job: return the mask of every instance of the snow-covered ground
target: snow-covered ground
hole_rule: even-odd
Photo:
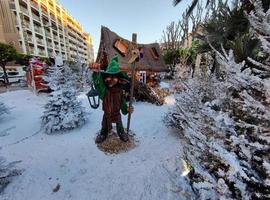
[[[11,200],[63,200],[69,199],[92,200],[96,199],[100,200],[155,199],[179,199],[179,188],[175,189],[177,177],[182,175],[181,158],[181,147],[180,140],[166,128],[162,122],[163,115],[175,102],[171,96],[166,99],[168,103],[161,107],[146,103],[135,103],[135,109],[131,123],[131,128],[136,134],[139,143],[137,147],[129,151],[114,155],[106,155],[96,147],[94,140],[96,134],[99,130],[102,117],[102,109],[92,110],[84,94],[78,96],[88,112],[88,122],[82,127],[61,135],[46,135],[40,130],[41,118],[43,111],[43,106],[46,102],[46,95],[35,96],[27,90],[0,93],[0,99],[12,108],[10,113],[0,120],[0,153],[8,162],[21,161],[16,167],[24,170],[21,176],[17,177],[6,189],[0,199]],[[56,193],[52,191],[59,183],[60,187]],[[122,117],[124,124],[126,124],[126,117]]]

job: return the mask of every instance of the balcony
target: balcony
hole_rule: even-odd
[[[33,2],[31,2],[31,7],[38,11],[39,11],[39,8],[37,3]]]
[[[56,23],[56,19],[55,19],[54,15],[51,15],[51,20],[55,23]]]
[[[47,43],[47,48],[53,49],[51,48],[53,48],[52,43]]]
[[[23,14],[29,17],[29,13],[27,9],[23,7],[20,7],[22,14]]]
[[[55,41],[59,42],[58,39],[58,37],[54,35],[53,37]]]
[[[49,31],[45,31],[45,37],[51,39],[51,33]]]
[[[38,45],[43,46],[44,46],[44,44],[43,40],[40,40],[38,39],[36,40]]]
[[[27,29],[31,31],[31,27],[30,24],[26,23],[24,23],[23,25],[22,23],[22,28],[25,29]]]
[[[48,13],[46,12],[48,11],[42,10],[42,14],[48,19],[49,17]]]
[[[34,44],[34,43],[32,38],[27,38],[28,43]]]
[[[42,35],[42,32],[40,28],[37,27],[33,28],[35,29],[35,32],[41,35]]]
[[[38,22],[39,23],[41,23],[40,18],[40,17],[34,14],[32,16],[34,20]]]
[[[39,50],[38,53],[40,56],[46,56],[46,54],[44,50]]]

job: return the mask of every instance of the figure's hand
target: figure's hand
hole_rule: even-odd
[[[92,71],[98,72],[100,68],[100,64],[98,63],[91,63],[90,62],[89,67]]]
[[[127,108],[128,113],[133,113],[134,109],[134,107],[132,106]]]

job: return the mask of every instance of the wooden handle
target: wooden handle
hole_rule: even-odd
[[[129,105],[129,109],[132,105],[133,97],[134,87],[135,71],[136,66],[135,61],[136,63],[135,59],[134,62],[132,64],[132,73],[131,78],[132,76],[131,83],[130,98]],[[135,33],[133,33],[132,36],[133,49],[134,51],[137,47],[137,34]],[[129,111],[128,115],[127,128],[127,134],[129,133],[131,118],[131,114]]]

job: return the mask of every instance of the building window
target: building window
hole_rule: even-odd
[[[159,55],[155,47],[151,47],[153,48],[150,48],[150,52],[151,54],[154,59],[158,59],[159,57]]]

